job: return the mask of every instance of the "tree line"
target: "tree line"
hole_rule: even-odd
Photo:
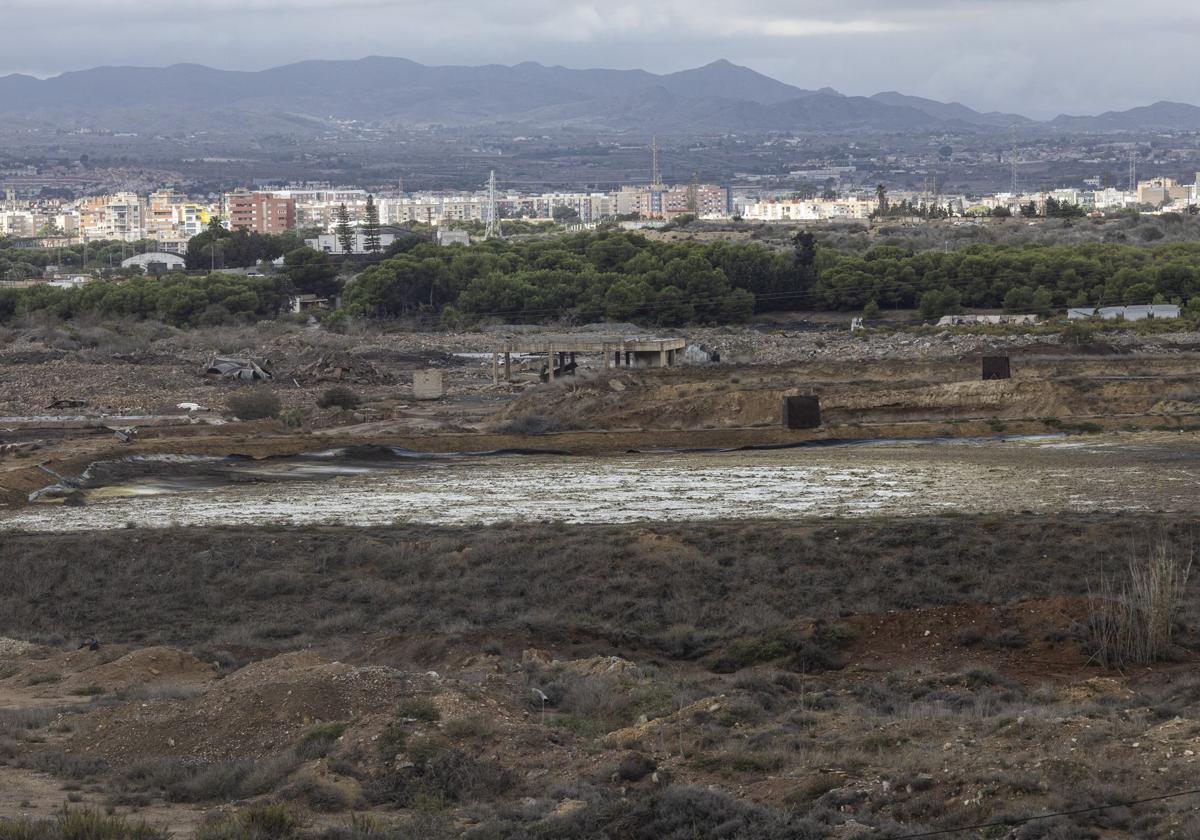
[[[291,293],[341,294],[346,317],[382,318],[421,317],[462,324],[487,319],[511,322],[626,320],[668,326],[742,322],[758,311],[821,310],[874,313],[884,309],[919,309],[926,318],[973,307],[1048,314],[1072,306],[1173,302],[1200,308],[1200,242],[1143,247],[1104,242],[1056,246],[974,245],[954,251],[914,251],[891,245],[878,246],[857,255],[821,247],[808,232],[799,233],[787,250],[749,243],[650,240],[636,233],[604,231],[542,240],[494,241],[471,246],[440,247],[415,234],[399,238],[378,261],[344,284],[327,255],[302,246],[286,252],[282,272],[269,279],[221,274],[93,282],[72,290],[44,287],[0,290],[0,320],[40,312],[68,318],[80,313],[160,319],[178,326],[275,317]]]

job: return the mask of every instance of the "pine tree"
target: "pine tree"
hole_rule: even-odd
[[[350,223],[350,214],[344,202],[337,209],[335,215],[336,225],[335,230],[337,239],[344,253],[349,254],[353,252],[355,241],[355,235]]]
[[[368,195],[365,208],[365,221],[364,234],[365,250],[370,253],[377,254],[382,250],[379,212],[372,195]]]

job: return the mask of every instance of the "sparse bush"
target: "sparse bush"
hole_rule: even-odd
[[[170,802],[197,803],[245,798],[262,795],[276,789],[297,767],[299,760],[293,753],[284,753],[277,756],[257,761],[231,761],[194,765],[175,759],[162,759],[139,762],[124,768],[113,784],[118,793],[157,792]]]
[[[410,743],[407,754],[413,766],[385,772],[364,786],[364,794],[373,804],[389,804],[405,808],[424,797],[443,802],[466,802],[492,799],[505,793],[515,785],[515,776],[501,765],[488,761],[475,759],[458,750],[445,748],[433,739],[416,739]]]
[[[431,722],[438,721],[441,716],[437,708],[430,700],[422,698],[414,698],[402,702],[398,707],[396,713],[399,718],[425,722]]]
[[[476,714],[451,720],[446,723],[444,729],[447,736],[458,739],[481,738],[491,735],[496,730],[492,720],[480,714]]]
[[[349,797],[342,789],[310,777],[299,780],[282,791],[280,795],[285,799],[301,801],[315,811],[336,812],[347,810],[352,804]]]
[[[229,413],[241,420],[248,421],[275,418],[279,416],[282,405],[280,399],[270,390],[264,386],[253,386],[244,389],[230,397],[226,403]]]
[[[642,753],[629,753],[622,757],[617,767],[616,774],[621,780],[633,782],[639,781],[654,772],[658,765],[654,760]]]
[[[771,639],[758,638],[738,640],[729,645],[713,663],[712,670],[717,673],[732,673],[743,668],[781,658],[787,655],[793,648],[793,644],[786,640],[777,638]]]
[[[244,809],[232,815],[222,815],[205,823],[196,834],[197,840],[292,840],[300,835],[300,823],[287,808],[276,804],[263,804]]]
[[[351,411],[359,407],[362,403],[362,398],[345,386],[334,386],[321,394],[317,401],[318,407],[325,409],[336,407],[346,411]]]
[[[992,642],[993,645],[1000,648],[1006,648],[1011,649],[1028,647],[1029,642],[1019,628],[1005,628],[999,632]]]
[[[391,760],[399,753],[405,749],[408,733],[403,723],[399,722],[393,722],[382,733],[378,741],[378,748],[381,755],[385,760]]]
[[[65,807],[62,811],[52,818],[36,820],[0,818],[0,837],[4,840],[167,840],[172,836],[168,830],[139,821],[135,822],[116,815],[106,815],[92,810],[76,810]]]
[[[346,723],[330,723],[316,726],[305,733],[297,743],[294,751],[301,761],[308,761],[326,756],[335,746],[344,733],[347,727]]]
[[[961,628],[956,635],[956,640],[959,645],[969,647],[980,643],[983,639],[983,633],[980,628],[974,625],[969,625]]]
[[[107,764],[104,760],[94,757],[81,756],[58,752],[39,752],[24,756],[18,761],[18,766],[43,772],[61,779],[85,780],[95,778],[107,769]]]

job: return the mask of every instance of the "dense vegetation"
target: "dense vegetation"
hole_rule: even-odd
[[[811,282],[814,253],[809,236],[806,254],[793,255],[756,246],[718,242],[710,244],[652,242],[640,236],[622,233],[601,233],[513,243],[494,242],[466,249],[419,244],[364,271],[346,291],[345,302],[350,314],[388,317],[449,307],[467,316],[492,316],[525,322],[568,314],[580,320],[634,319],[670,325],[696,322],[728,323],[746,319],[755,309],[792,308],[801,301],[795,295]]]
[[[260,234],[242,230],[232,231],[223,227],[215,217],[208,228],[188,241],[185,259],[189,269],[217,269],[231,267],[250,267],[265,261],[272,261],[304,245],[304,235],[297,231],[289,231],[281,235]]]
[[[282,284],[274,279],[217,273],[201,277],[171,274],[158,278],[140,277],[119,281],[99,281],[68,289],[45,285],[19,289],[0,289],[0,322],[25,314],[43,314],[65,319],[84,314],[158,320],[178,326],[216,325],[241,320],[254,320],[277,317],[284,300]]]
[[[664,325],[739,322],[756,312],[804,309],[852,311],[919,308],[927,318],[969,307],[1049,314],[1069,306],[1173,302],[1200,308],[1200,242],[1179,242],[1148,247],[1105,242],[1053,246],[975,245],[949,251],[915,251],[894,245],[878,245],[862,253],[847,253],[817,245],[813,236],[802,231],[787,248],[726,242],[663,242],[620,231],[516,242],[495,241],[469,247],[439,247],[418,236],[405,237],[342,289],[346,317],[441,317],[447,324],[489,318],[512,322],[622,320]],[[329,256],[301,247],[287,252],[282,273],[277,279],[217,275],[99,282],[69,290],[45,287],[0,290],[0,321],[25,314],[46,313],[65,318],[84,313],[159,319],[181,326],[275,317],[291,291],[332,295],[340,289]]]
[[[1069,306],[1170,302],[1187,303],[1200,294],[1200,244],[1189,243],[1146,248],[1114,244],[1025,247],[980,245],[949,252],[928,251],[916,254],[891,246],[879,246],[861,255],[836,255],[821,250],[818,262],[818,279],[811,291],[810,309],[857,310],[872,301],[883,308],[922,308],[928,316],[964,307],[989,308],[1003,307],[1011,311],[1048,313]]]

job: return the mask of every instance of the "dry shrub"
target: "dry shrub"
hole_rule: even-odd
[[[230,397],[227,401],[227,410],[239,419],[244,421],[275,418],[279,416],[281,409],[281,400],[267,388],[262,386],[252,386]]]
[[[1089,646],[1093,660],[1108,668],[1120,668],[1130,664],[1145,664],[1167,659],[1171,649],[1174,625],[1182,604],[1191,567],[1191,557],[1172,550],[1164,539],[1145,557],[1131,560],[1127,579],[1119,586],[1112,580],[1102,578],[1098,592],[1089,594]]]

